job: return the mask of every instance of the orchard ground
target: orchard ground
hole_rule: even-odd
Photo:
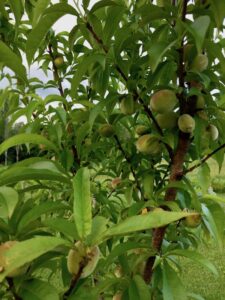
[[[225,247],[223,247],[222,252],[212,240],[207,243],[200,245],[199,250],[200,253],[214,263],[219,273],[219,277],[217,278],[209,272],[202,267],[196,264],[185,258],[181,258],[182,264],[182,278],[186,288],[191,292],[202,295],[206,300],[225,300],[225,288],[224,284],[225,280],[225,263],[224,259],[225,253]],[[212,178],[219,174],[218,165],[215,160],[211,159],[210,158],[209,165]],[[191,174],[190,179],[196,180],[197,170]],[[220,174],[225,176],[225,164],[223,164]],[[220,194],[224,198],[225,200],[225,194]]]

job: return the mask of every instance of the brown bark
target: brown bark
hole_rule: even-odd
[[[179,139],[176,151],[172,162],[169,183],[181,180],[182,179],[183,171],[183,166],[190,142],[190,136],[191,135],[180,132],[179,135]],[[154,229],[153,233],[152,242],[152,247],[158,252],[160,251],[163,239],[165,234],[166,228],[166,226]],[[155,256],[150,256],[147,261],[144,272],[144,279],[146,283],[150,283],[153,273],[153,267],[155,260]],[[177,191],[175,188],[168,188],[165,194],[165,201],[174,201],[176,197]]]

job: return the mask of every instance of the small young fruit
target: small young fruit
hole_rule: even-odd
[[[201,215],[196,213],[196,215],[189,216],[185,217],[184,222],[185,226],[189,227],[190,228],[195,228],[199,226],[201,222],[202,218],[201,219]]]
[[[208,120],[208,116],[206,112],[202,110],[201,110],[197,112],[198,117],[202,119],[207,121]]]
[[[156,120],[161,129],[173,129],[175,126],[176,128],[178,116],[177,115],[175,112],[166,112],[168,113],[159,114],[156,116]]]
[[[128,95],[124,98],[123,98],[120,104],[120,109],[123,114],[127,115],[131,115],[135,113],[135,102],[132,96],[133,95]]]
[[[161,144],[159,138],[152,134],[148,134],[141,136],[137,141],[136,146],[138,151],[147,154],[155,155],[159,153],[160,153],[161,149],[162,149]]]
[[[61,68],[64,64],[64,59],[62,55],[57,55],[54,60],[54,64],[57,68]]]
[[[87,249],[87,254],[86,259],[87,261],[85,266],[82,271],[80,278],[85,278],[89,276],[95,269],[99,260],[100,256],[100,251],[98,246],[94,246],[92,247]]]
[[[112,137],[114,134],[114,130],[112,125],[107,123],[105,124],[104,124],[100,127],[99,132],[102,137]]]
[[[185,133],[192,133],[194,131],[195,127],[195,120],[188,114],[184,114],[180,116],[178,120],[178,126],[181,131]]]
[[[113,296],[112,300],[121,300],[122,298],[122,294],[123,293],[119,292],[117,293]]]
[[[123,275],[123,270],[121,265],[117,265],[115,269],[114,270],[114,274],[117,278],[121,278]]]
[[[204,109],[205,105],[205,100],[203,96],[198,96],[197,98],[196,105],[196,109],[201,110],[199,109]]]
[[[191,66],[191,70],[193,71],[202,72],[207,69],[208,65],[208,59],[207,55],[203,54],[198,54],[194,59],[194,60]]]
[[[210,124],[207,129],[208,133],[209,132],[212,139],[214,141],[218,138],[219,134],[217,127],[214,125]]]
[[[2,267],[4,271],[4,268],[7,264],[6,260],[4,256],[8,250],[18,243],[20,243],[17,241],[8,241],[0,245],[0,267]],[[13,270],[9,273],[8,272],[7,277],[12,278],[23,275],[25,274],[28,268],[28,267],[27,263],[26,265],[20,267]]]
[[[177,101],[176,94],[171,90],[166,89],[158,91],[154,94],[153,95],[150,100],[150,108],[154,111],[158,113],[164,113],[169,112],[173,110],[177,103]]]
[[[149,130],[149,128],[147,126],[143,125],[137,125],[135,129],[136,134],[138,134],[140,136],[146,134]]]
[[[114,178],[111,182],[111,185],[112,189],[116,189],[121,183],[121,178],[119,177]]]
[[[74,246],[74,248],[70,249],[68,254],[67,261],[67,266],[69,273],[75,276],[79,273],[80,268],[85,264],[86,251],[82,243],[78,241]]]

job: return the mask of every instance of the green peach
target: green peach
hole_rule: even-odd
[[[100,127],[99,132],[102,137],[112,137],[114,134],[114,130],[112,125],[107,123],[105,124],[104,124]]]
[[[177,99],[176,94],[171,90],[165,89],[157,92],[151,97],[150,103],[150,107],[154,112],[161,113],[172,112],[177,103]]]
[[[178,126],[180,130],[181,131],[185,133],[192,133],[194,131],[195,127],[195,120],[188,114],[184,114],[180,116],[178,120]]]
[[[138,151],[147,154],[155,155],[158,154],[162,150],[162,146],[160,141],[158,137],[152,134],[148,134],[141,136],[137,141],[136,146]]]
[[[174,112],[168,112],[163,114],[159,114],[156,116],[156,120],[161,129],[172,129],[176,127],[178,117],[176,113]]]
[[[191,70],[193,71],[202,72],[207,69],[208,65],[208,59],[207,55],[203,54],[198,54],[194,59],[193,63],[191,65]]]
[[[123,114],[127,115],[131,115],[135,113],[135,109],[136,107],[135,102],[132,96],[130,95],[128,95],[124,98],[123,98],[120,104],[120,109]]]

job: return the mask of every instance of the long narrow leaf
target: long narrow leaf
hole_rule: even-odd
[[[80,239],[83,239],[91,233],[92,221],[91,205],[90,182],[90,177],[89,170],[86,168],[81,168],[77,173],[74,178],[73,180],[74,196],[74,203],[73,207],[74,211],[74,219],[78,235]]]

